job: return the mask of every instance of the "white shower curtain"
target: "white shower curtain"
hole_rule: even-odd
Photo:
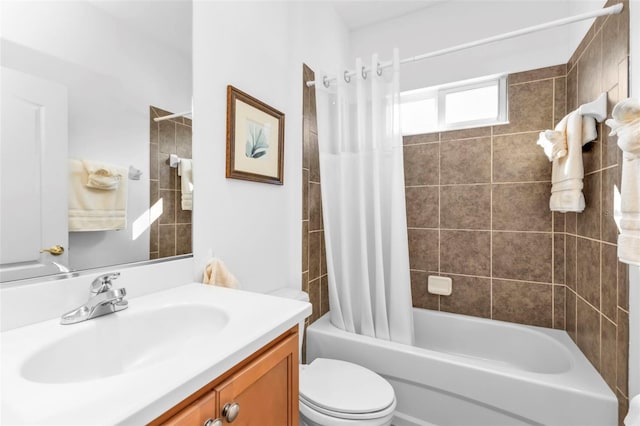
[[[369,65],[372,71],[362,75],[363,63],[359,58],[354,66],[358,73],[348,81],[342,75],[327,88],[323,83],[323,76],[320,72],[316,86],[322,200],[327,260],[331,322],[336,326],[347,331],[412,345],[414,338],[405,204],[402,137],[400,132],[399,113],[399,56],[395,49],[392,67],[379,71],[377,54],[373,56]]]

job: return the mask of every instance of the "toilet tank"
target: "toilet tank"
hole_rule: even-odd
[[[301,290],[286,287],[277,289],[269,293],[269,294],[274,296],[297,300],[305,302],[309,302],[309,294]],[[299,357],[301,363],[302,361],[302,347],[304,336],[305,324],[305,320],[299,321]]]

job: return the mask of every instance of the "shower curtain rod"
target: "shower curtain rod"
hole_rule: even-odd
[[[478,46],[512,38],[527,34],[592,18],[621,13],[623,9],[623,4],[619,3],[612,6],[594,11],[576,15],[541,24],[502,34],[462,44],[407,58],[400,60],[400,64],[406,64],[463,50]],[[378,63],[378,70],[388,68],[392,66],[392,62]],[[336,81],[337,77],[326,77],[323,81],[325,85],[329,85],[332,81]],[[357,71],[345,71],[344,76],[347,79],[356,75]],[[315,81],[306,81],[307,88],[315,85]],[[371,67],[364,67],[362,71],[364,73],[371,71]]]
[[[186,116],[192,114],[192,111],[184,111],[186,112],[177,113],[159,117],[154,118],[154,121],[157,122],[167,120],[173,118]]]

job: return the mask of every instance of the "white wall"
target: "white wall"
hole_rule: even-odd
[[[489,1],[453,0],[436,4],[411,14],[356,30],[351,35],[351,53],[353,57],[359,56],[366,57],[377,51],[383,57],[389,57],[392,47],[399,47],[401,58],[406,58],[551,21],[582,12],[583,2],[559,1]],[[565,63],[576,47],[567,27],[553,29],[455,53],[403,66],[401,90],[407,90],[497,73],[514,72]],[[573,38],[581,31],[580,40],[589,27],[590,21],[583,30],[574,30]],[[572,12],[569,3],[580,3]],[[601,7],[596,5],[591,10]]]
[[[235,2],[199,1],[194,4],[194,110],[193,145],[194,167],[194,250],[196,279],[200,279],[202,269],[212,254],[222,259],[241,284],[242,288],[262,292],[285,286],[299,288],[301,282],[302,80],[302,62],[316,69],[331,67],[343,57],[347,44],[347,32],[329,5],[321,2]],[[232,85],[285,113],[284,186],[279,186],[225,178],[226,122],[226,85]]]
[[[640,395],[640,267],[630,267],[629,300],[630,319],[629,330],[630,349],[629,356],[629,397]],[[640,0],[630,0],[630,93],[633,98],[640,99]]]
[[[2,65],[66,85],[69,91],[69,154],[70,158],[99,160],[128,167],[130,164],[144,172],[141,181],[129,181],[128,228],[122,231],[70,233],[69,261],[71,269],[83,269],[148,259],[149,243],[148,231],[134,241],[132,237],[132,224],[149,206],[149,104],[177,112],[191,109],[191,59],[180,51],[159,43],[87,2],[62,2],[5,1],[2,5]]]

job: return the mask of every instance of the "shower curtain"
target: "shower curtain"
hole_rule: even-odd
[[[399,120],[399,56],[395,49],[392,68],[380,69],[377,54],[371,58],[370,71],[365,74],[363,61],[356,59],[356,75],[348,78],[341,75],[326,88],[326,80],[320,72],[316,87],[322,201],[328,274],[330,313],[331,321],[335,326],[350,332],[412,345],[414,339],[405,202],[402,139]]]

